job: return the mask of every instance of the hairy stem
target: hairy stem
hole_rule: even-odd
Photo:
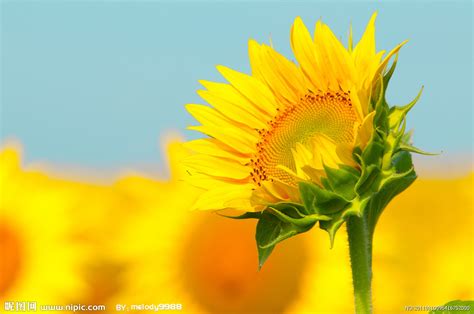
[[[351,216],[347,222],[347,227],[352,274],[354,292],[355,308],[357,314],[368,314],[372,313],[371,289],[372,271],[372,235],[369,229],[367,216],[363,215],[362,217]]]

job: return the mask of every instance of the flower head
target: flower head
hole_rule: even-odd
[[[52,304],[75,299],[83,293],[84,286],[79,274],[81,263],[82,248],[72,240],[72,222],[67,214],[68,210],[72,210],[76,200],[76,195],[65,182],[51,178],[41,171],[26,170],[22,168],[17,147],[9,145],[0,151],[0,250],[1,254],[0,263],[1,274],[0,279],[0,301],[33,301],[45,304]]]
[[[298,182],[311,182],[321,186],[326,166],[335,167],[342,164],[358,168],[352,154],[355,147],[364,149],[372,135],[375,112],[370,102],[373,89],[384,73],[388,62],[404,43],[400,44],[387,54],[383,51],[377,52],[375,46],[375,14],[373,14],[359,43],[352,48],[352,33],[346,48],[335,36],[327,25],[318,20],[313,38],[298,16],[291,30],[291,44],[297,63],[290,61],[269,46],[252,40],[248,43],[252,75],[243,74],[223,66],[216,67],[229,83],[201,82],[206,89],[197,92],[211,106],[192,104],[187,105],[187,109],[202,125],[190,127],[211,137],[186,143],[196,154],[186,159],[190,175],[189,179],[191,183],[205,190],[194,206],[199,209],[217,209],[234,208],[246,211],[259,211],[271,204],[281,202],[302,202],[298,187]]]

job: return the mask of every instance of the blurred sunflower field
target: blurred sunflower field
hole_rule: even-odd
[[[213,213],[189,211],[198,191],[180,181],[183,171],[177,161],[187,154],[177,140],[167,145],[171,176],[158,181],[138,172],[121,175],[109,184],[68,180],[39,167],[22,163],[21,151],[18,145],[5,145],[0,154],[1,217],[0,224],[1,277],[0,284],[1,302],[36,303],[37,310],[48,310],[47,305],[69,305],[106,306],[95,309],[107,312],[153,310],[153,306],[166,304],[180,306],[183,313],[350,313],[352,309],[351,283],[346,243],[337,240],[334,249],[329,250],[326,238],[317,233],[309,233],[284,243],[261,271],[256,268],[257,254],[252,233],[254,222],[247,221],[235,222]],[[377,272],[374,277],[374,303],[379,312],[394,313],[403,312],[405,306],[425,304],[440,305],[454,299],[472,299],[473,258],[472,253],[472,211],[473,173],[447,179],[419,179],[412,188],[398,197],[389,207],[378,228],[374,256]]]
[[[235,185],[269,183],[259,160],[247,161],[270,132],[263,131],[275,117],[285,118],[280,110],[251,99],[250,94],[263,95],[263,102],[275,96],[285,106],[294,104],[306,92],[309,111],[316,108],[308,78],[316,80],[312,84],[336,90],[347,63],[356,84],[343,83],[360,93],[343,100],[364,109],[361,137],[366,141],[380,130],[373,126],[374,111],[368,112],[375,80],[379,80],[390,60],[398,66],[385,98],[395,105],[410,103],[423,85],[423,95],[406,120],[406,142],[415,128],[414,142],[423,149],[441,154],[412,158],[419,178],[389,204],[377,223],[373,246],[372,300],[374,313],[428,312],[453,300],[474,300],[474,202],[472,72],[472,2],[256,1],[29,1],[2,0],[0,6],[0,313],[107,313],[274,314],[355,313],[347,230],[341,228],[331,249],[327,234],[317,228],[280,243],[260,270],[254,220],[233,220],[223,216],[243,214],[222,200],[234,201]],[[206,204],[220,203],[226,211],[206,211],[200,199],[204,190],[189,184],[191,146],[211,156],[198,166],[211,175],[198,177],[206,185]],[[306,153],[294,162],[285,139],[302,124],[294,120],[281,135],[283,145],[267,149],[273,154],[283,154],[288,165],[306,162]],[[354,145],[353,132],[360,130],[351,117],[332,125],[332,108],[313,124],[328,122],[332,133],[346,129]],[[333,107],[340,94],[323,93],[315,87],[315,95]],[[185,128],[205,120],[196,130],[207,130],[208,139]],[[326,145],[326,155],[337,154],[336,146]],[[353,163],[355,149],[350,146],[346,157]],[[195,105],[204,100],[218,109]],[[239,88],[222,82],[227,75]],[[251,148],[251,152],[242,153],[232,146]],[[215,148],[215,135],[223,135]],[[213,190],[218,185],[231,187],[222,190]],[[229,156],[242,164],[228,163]],[[375,16],[379,19],[375,39]],[[316,169],[322,171],[322,156]],[[278,193],[278,185],[267,184]],[[218,76],[215,65],[225,76]],[[350,62],[331,62],[335,58]]]

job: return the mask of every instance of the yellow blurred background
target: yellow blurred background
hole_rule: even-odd
[[[100,183],[95,180],[71,180],[65,175],[55,175],[45,167],[23,164],[20,145],[10,144],[2,148],[0,155],[0,313],[8,302],[36,302],[38,312],[41,305],[105,305],[108,313],[139,310],[153,305],[166,304],[181,308],[180,313],[353,313],[351,279],[345,231],[338,232],[334,248],[330,250],[328,235],[318,228],[279,244],[261,271],[257,271],[257,253],[254,237],[256,220],[239,221],[227,219],[214,213],[188,211],[198,191],[179,180],[183,173],[178,161],[184,153],[178,141],[168,144],[170,178],[161,180],[150,178],[144,173],[129,172],[120,174],[111,183]],[[373,291],[375,313],[403,313],[408,305],[442,305],[454,299],[474,299],[473,280],[473,172],[450,178],[420,178],[406,191],[397,197],[384,212],[376,228],[373,259],[374,283]]]

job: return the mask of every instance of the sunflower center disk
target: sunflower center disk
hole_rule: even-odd
[[[288,184],[295,185],[295,179],[283,170],[276,167],[281,164],[295,171],[295,162],[291,151],[298,143],[309,145],[313,137],[318,134],[323,134],[337,143],[352,142],[354,135],[353,126],[357,119],[348,92],[337,92],[315,93],[309,92],[297,103],[279,110],[275,118],[268,122],[268,129],[258,130],[262,140],[257,144],[257,155],[250,161],[253,167],[252,176],[253,181],[259,185],[261,181],[266,180],[278,179]]]

